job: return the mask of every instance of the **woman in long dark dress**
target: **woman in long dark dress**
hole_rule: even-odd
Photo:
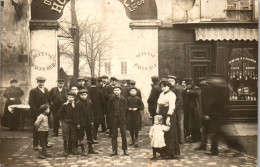
[[[8,110],[8,106],[16,104],[21,104],[21,100],[20,99],[21,97],[24,93],[22,89],[18,87],[17,86],[18,81],[14,79],[10,81],[11,85],[11,86],[5,89],[3,96],[8,99],[7,100],[5,104],[4,115],[2,121],[2,125],[10,128],[10,130],[17,130],[17,129],[19,125],[19,111],[14,111],[14,113],[10,113]]]
[[[160,95],[158,101],[157,109],[156,113],[163,116],[163,123],[164,125],[168,125],[170,126],[170,130],[169,131],[165,133],[165,139],[166,147],[164,153],[165,154],[164,159],[173,159],[175,155],[180,155],[180,150],[178,138],[177,124],[177,120],[176,115],[174,111],[175,107],[176,95],[171,91],[170,90],[170,83],[166,80],[162,80],[160,83],[160,87],[161,87],[163,92]]]

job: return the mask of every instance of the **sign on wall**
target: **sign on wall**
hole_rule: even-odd
[[[153,19],[157,19],[157,8],[155,0],[120,0],[123,5],[125,8],[126,13],[128,17],[132,20],[140,20]]]
[[[65,5],[71,0],[33,0],[31,6],[31,19],[34,20],[57,20],[62,16]]]

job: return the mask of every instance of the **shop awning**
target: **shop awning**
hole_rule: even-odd
[[[214,40],[214,41],[221,40],[219,41],[226,40],[242,40],[247,41],[245,40],[254,41],[252,40],[258,41],[258,29],[239,28],[197,28],[195,29],[196,41],[201,40],[205,41],[207,40],[209,41]]]

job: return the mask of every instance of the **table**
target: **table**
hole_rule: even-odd
[[[8,111],[12,114],[14,114],[14,112],[21,112],[19,113],[20,127],[21,132],[24,128],[24,123],[25,115],[29,110],[30,112],[30,106],[27,104],[16,104],[14,105],[9,105],[8,107]]]

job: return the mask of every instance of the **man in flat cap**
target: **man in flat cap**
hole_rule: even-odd
[[[87,88],[85,86],[86,80],[84,77],[78,77],[77,80],[77,84],[78,90],[85,89]]]
[[[103,124],[102,127],[102,131],[105,132],[107,127],[109,130],[110,128],[109,122],[108,107],[107,109],[109,99],[113,94],[113,88],[111,84],[109,84],[108,80],[108,76],[104,75],[100,78],[102,78],[102,82],[101,87],[100,87],[103,93],[104,99],[104,108],[105,108],[104,112],[105,116],[106,124]],[[110,130],[109,133],[110,137],[112,136],[112,132]]]
[[[104,99],[102,91],[97,87],[97,79],[95,78],[91,78],[91,86],[89,90],[89,96],[92,102],[92,106],[94,118],[94,129],[93,131],[94,139],[97,140],[97,134],[99,125],[105,124],[104,123]]]
[[[156,113],[157,106],[157,102],[161,92],[162,92],[161,87],[159,85],[159,81],[160,81],[159,77],[155,76],[153,76],[152,78],[151,76],[152,82],[152,87],[149,97],[147,101],[148,105],[148,110],[152,119],[152,124],[154,121],[154,117]]]
[[[17,129],[19,125],[19,116],[20,112],[14,111],[14,112],[12,115],[8,110],[8,106],[11,105],[17,104],[21,104],[21,99],[20,101],[21,95],[22,97],[24,93],[22,89],[17,86],[18,81],[15,79],[14,79],[10,81],[11,86],[5,89],[3,96],[6,98],[7,98],[7,100],[5,104],[4,115],[2,121],[2,125],[10,128],[10,130],[17,130]]]
[[[44,104],[50,104],[48,92],[48,89],[44,87],[44,84],[46,80],[46,78],[42,77],[38,77],[36,78],[38,86],[30,90],[29,97],[29,102],[30,108],[33,114],[33,122],[35,122],[37,118],[41,113],[40,110],[40,106]],[[33,133],[33,145],[35,150],[38,150],[39,140],[38,135],[36,129],[35,129]]]
[[[125,97],[126,99],[128,97],[129,91],[129,86],[127,84],[126,80],[122,80],[121,93],[121,95]]]
[[[58,110],[60,109],[61,105],[67,101],[67,94],[68,90],[65,88],[64,87],[64,79],[58,79],[57,82],[57,87],[52,88],[49,93],[49,95],[51,106],[51,112],[53,116],[53,132],[52,136],[55,137],[59,136],[58,135],[59,127],[60,127],[60,123],[58,115]]]
[[[170,88],[172,92],[176,95],[176,99],[175,110],[177,118],[178,123],[177,123],[179,138],[179,142],[181,145],[184,141],[184,121],[183,104],[183,94],[184,90],[181,86],[177,84],[177,77],[172,75],[170,75],[167,77],[169,82],[171,83],[171,88]]]
[[[202,119],[201,100],[201,89],[197,86],[196,86],[191,78],[187,78],[186,81],[187,89],[185,89],[184,94],[184,118],[185,118],[184,123],[185,121],[186,137],[187,141],[192,141],[196,142],[200,141],[200,137],[201,137],[200,133],[200,129],[202,125]]]

